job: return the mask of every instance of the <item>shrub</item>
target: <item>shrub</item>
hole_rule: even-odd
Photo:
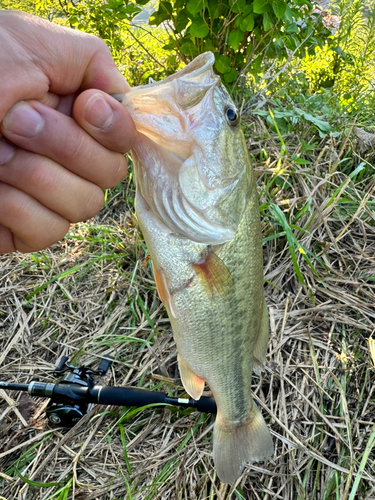
[[[261,64],[265,57],[280,62],[286,61],[292,52],[303,56],[305,48],[318,44],[322,45],[325,37],[328,33],[321,21],[321,16],[313,13],[313,5],[307,0],[294,0],[290,2],[282,0],[255,0],[251,2],[244,0],[160,0],[158,10],[150,17],[150,22],[158,26],[163,25],[169,32],[169,40],[164,48],[177,53],[184,62],[189,62],[198,54],[209,50],[215,53],[215,68],[227,84],[237,81],[240,75],[251,74],[256,80],[262,72]],[[135,0],[138,5],[146,5],[149,0]]]

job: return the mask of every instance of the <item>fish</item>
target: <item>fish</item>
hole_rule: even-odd
[[[268,341],[268,313],[264,295],[261,229],[257,189],[244,137],[240,127],[240,115],[219,77],[213,70],[215,59],[210,51],[197,57],[181,70],[163,80],[136,87],[126,94],[123,104],[132,116],[139,135],[131,152],[134,165],[136,185],[135,212],[151,258],[157,290],[169,316],[177,351],[178,366],[183,386],[188,394],[196,400],[200,398],[207,383],[216,401],[217,411],[213,434],[213,459],[218,478],[225,483],[232,483],[240,477],[247,461],[263,461],[272,457],[274,450],[270,432],[251,394],[252,371],[259,371],[264,364]]]

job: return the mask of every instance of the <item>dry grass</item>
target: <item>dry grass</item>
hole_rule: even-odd
[[[265,264],[266,296],[270,312],[270,342],[266,368],[260,379],[254,375],[253,392],[274,435],[276,454],[270,463],[248,465],[240,481],[230,486],[221,484],[216,478],[211,456],[213,417],[188,410],[154,406],[143,410],[96,407],[70,431],[50,428],[43,413],[47,401],[31,399],[27,394],[1,393],[0,416],[0,493],[6,500],[89,499],[286,499],[375,499],[374,455],[371,451],[375,410],[373,393],[375,373],[370,360],[367,341],[375,330],[375,201],[371,151],[363,152],[351,137],[322,140],[308,156],[310,165],[299,165],[290,161],[291,154],[300,152],[296,138],[288,138],[288,154],[279,161],[280,147],[258,118],[249,123],[249,147],[254,159],[261,194]],[[176,353],[167,316],[157,297],[147,252],[135,223],[132,205],[133,186],[130,178],[120,189],[109,194],[108,207],[92,222],[75,226],[65,240],[40,254],[3,256],[0,261],[0,354],[1,380],[27,383],[33,379],[53,381],[51,370],[64,353],[76,361],[95,367],[100,357],[111,354],[115,359],[111,373],[104,379],[105,384],[149,387],[176,395],[183,392],[176,366]],[[289,225],[289,234],[269,205],[270,201],[280,207]],[[350,178],[346,175],[360,163],[359,153],[369,172]],[[17,473],[37,482],[59,482],[58,486],[41,487],[25,483]],[[294,248],[303,283],[298,278],[292,261],[290,244]],[[344,159],[354,157],[354,166]],[[311,258],[311,266],[303,257]]]

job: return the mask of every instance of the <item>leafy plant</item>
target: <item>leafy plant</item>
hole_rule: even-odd
[[[329,37],[323,46],[315,48],[313,53],[306,53],[305,57],[301,63],[300,68],[306,76],[311,94],[329,89],[334,100],[348,113],[360,113],[366,115],[375,106],[373,77],[375,69],[375,1],[357,0],[341,0],[331,3],[332,11],[340,21],[337,31]]]
[[[110,47],[115,60],[121,59],[121,52],[124,47],[124,40],[122,34],[122,23],[131,21],[135,15],[139,13],[141,9],[128,0],[110,0],[104,3],[102,0],[87,0],[83,2],[72,3],[68,5],[69,24],[80,30],[97,35],[107,43]]]
[[[319,17],[312,13],[314,6],[307,0],[294,0],[290,2],[282,0],[255,0],[251,2],[244,0],[160,0],[158,9],[150,18],[150,24],[163,25],[169,32],[169,40],[164,48],[177,53],[184,62],[189,62],[197,55],[209,50],[215,53],[215,68],[227,84],[237,81],[239,76],[251,73],[256,80],[260,75],[262,62],[265,57],[280,62],[288,59],[290,51],[297,52],[302,56],[308,41],[314,45],[323,43],[324,38],[327,34]],[[138,5],[146,5],[148,0],[135,0]]]
[[[265,117],[267,123],[272,130],[276,131],[276,126],[283,135],[297,130],[298,126],[312,125],[320,137],[325,137],[328,133],[336,137],[339,133],[329,124],[329,108],[323,106],[319,107],[320,100],[311,98],[307,100],[302,94],[299,99],[295,98],[288,103],[276,98],[268,101],[273,110],[256,110],[252,113]],[[309,130],[311,135],[311,128]]]

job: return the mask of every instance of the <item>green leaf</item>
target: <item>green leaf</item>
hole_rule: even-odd
[[[253,74],[255,74],[259,73],[260,69],[263,59],[264,54],[261,53],[259,56],[258,55],[254,61],[253,60],[252,66],[253,70]]]
[[[217,55],[216,58],[215,63],[215,67],[218,72],[222,74],[228,73],[230,70],[230,58],[224,55]]]
[[[175,25],[175,31],[176,33],[180,33],[183,29],[185,29],[189,21],[189,18],[185,10],[183,10],[179,12],[176,18]]]
[[[30,294],[26,296],[26,301],[29,301],[33,296],[37,294],[42,290],[46,288],[50,284],[57,280],[60,280],[82,268],[86,267],[86,269],[90,269],[96,262],[103,260],[114,260],[119,257],[114,254],[103,254],[95,258],[90,261],[84,262],[73,267],[53,277],[46,282],[44,282],[39,286],[34,289]]]
[[[244,8],[242,12],[243,16],[247,16],[248,14],[253,12],[253,4],[247,4]]]
[[[205,22],[205,20],[201,17],[196,17],[198,18],[194,18],[192,23],[189,28],[191,35],[197,38],[204,38],[209,33],[209,29]]]
[[[291,9],[288,4],[287,6],[283,16],[284,20],[291,22],[293,18],[293,14]]]
[[[268,30],[272,29],[273,25],[272,19],[269,13],[267,12],[263,14],[263,26],[265,31],[270,31]]]
[[[338,47],[333,47],[331,50],[341,57],[347,62],[348,62],[348,58],[346,53],[344,52],[340,46],[336,46]]]
[[[212,20],[219,18],[219,5],[217,0],[209,0],[208,3],[208,8],[210,16]]]
[[[274,37],[274,43],[277,47],[282,48],[284,47],[284,43],[282,38],[280,34],[278,33],[276,33]]]
[[[244,65],[245,58],[244,60],[244,55],[240,52],[238,51],[235,56],[235,59],[236,67],[242,67],[243,63]]]
[[[357,497],[357,490],[360,485],[360,482],[362,478],[362,474],[364,473],[366,466],[370,463],[369,458],[374,446],[375,436],[375,424],[372,429],[371,434],[368,439],[361,461],[360,465],[358,469],[358,475],[356,475],[351,491],[349,498],[349,500],[354,500],[360,496],[361,492],[359,491]]]
[[[266,0],[255,0],[253,6],[253,12],[259,14],[261,14],[266,12],[271,9],[271,4]]]
[[[170,17],[167,12],[163,13],[156,12],[150,16],[149,20],[149,24],[154,26],[158,26],[163,22],[169,19]]]
[[[288,36],[284,39],[285,47],[288,49],[293,51],[294,50],[297,48],[297,41],[295,37],[293,36]]]
[[[175,40],[174,39],[170,39],[169,43],[163,46],[162,49],[165,50],[175,50],[177,48],[177,44]]]
[[[18,471],[18,476],[26,483],[32,486],[40,488],[47,488],[60,485],[61,484],[61,480],[60,482],[54,482],[44,483],[39,481],[35,481],[31,480],[24,476],[19,472]]]
[[[148,0],[136,0],[136,4],[141,5],[145,5],[150,1]]]
[[[298,24],[292,23],[290,25],[286,27],[285,32],[290,34],[293,33],[299,33],[299,29],[297,25]]]
[[[246,0],[231,0],[232,10],[233,13],[241,13],[245,7],[246,5]]]
[[[284,1],[278,0],[277,1],[272,3],[272,7],[275,14],[278,19],[280,19],[284,16],[287,6],[287,5]]]
[[[172,15],[173,9],[172,4],[169,2],[165,1],[161,1],[159,4],[159,7],[158,12],[162,13],[166,13],[170,15]]]
[[[305,284],[305,281],[298,264],[297,258],[295,250],[295,246],[299,247],[298,241],[294,235],[284,213],[282,211],[276,204],[271,204],[269,207],[274,219],[284,230],[286,235],[287,241],[293,264],[294,269],[297,276],[301,283]]]
[[[307,113],[299,108],[294,108],[294,112],[308,121],[315,125],[321,132],[326,133],[332,132],[333,130],[329,123],[328,122],[321,119],[308,113]]]
[[[308,165],[312,164],[312,162],[308,160],[302,158],[298,158],[294,160],[295,163],[299,165]]]
[[[242,41],[244,37],[244,31],[240,30],[241,29],[237,29],[231,32],[228,38],[228,43],[231,48],[236,51],[238,50],[239,46]]]
[[[232,83],[236,78],[237,76],[237,72],[235,68],[231,68],[229,72],[228,72],[223,75],[224,81],[228,83]]]
[[[253,13],[250,13],[241,21],[240,26],[239,26],[241,30],[246,31],[252,31],[254,28],[254,17]]]
[[[188,0],[186,7],[189,12],[190,13],[195,16],[197,14],[203,9],[203,0]]]
[[[191,40],[183,43],[180,48],[180,52],[185,55],[190,55],[192,56],[197,54],[198,52],[198,50]]]

